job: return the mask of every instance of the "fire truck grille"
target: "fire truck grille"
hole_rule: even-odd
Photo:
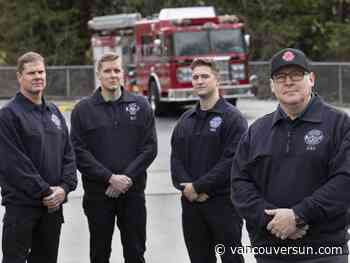
[[[219,71],[220,75],[220,82],[221,84],[230,83],[231,80],[230,75],[229,61],[227,60],[218,60],[217,62],[216,60],[216,65]]]

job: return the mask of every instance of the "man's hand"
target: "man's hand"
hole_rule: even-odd
[[[184,186],[184,188],[183,193],[186,198],[191,202],[195,201],[198,197],[198,195],[194,188],[192,183],[181,183],[180,185]]]
[[[289,239],[295,240],[301,238],[305,235],[306,235],[308,228],[309,230],[309,225],[305,225],[305,226],[301,228],[297,228],[296,232],[292,233],[288,238]]]
[[[110,185],[116,190],[122,193],[126,193],[132,185],[133,184],[132,179],[125,175],[117,175],[113,174],[110,178],[109,181]]]
[[[197,196],[199,197],[194,201],[199,202],[204,202],[208,200],[209,199],[209,195],[208,195],[205,193],[201,193]]]
[[[291,209],[279,208],[281,209],[277,209],[265,210],[265,213],[268,215],[273,216],[273,219],[268,223],[267,228],[267,229],[270,233],[283,240],[288,238],[291,235],[297,231],[297,230],[294,211]]]
[[[52,186],[49,188],[53,191],[52,192],[49,196],[44,197],[42,201],[43,201],[43,205],[49,208],[50,209],[55,208],[59,206],[64,202],[66,195],[66,194],[63,188],[59,186]]]
[[[121,193],[121,192],[115,189],[114,189],[112,185],[109,185],[108,188],[107,188],[105,193],[108,197],[113,198],[118,198]]]

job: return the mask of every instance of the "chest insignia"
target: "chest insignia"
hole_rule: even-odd
[[[59,118],[54,114],[52,114],[51,117],[51,121],[55,124],[58,129],[62,129],[61,124],[61,122]]]
[[[307,132],[308,133],[304,136],[304,140],[307,147],[306,149],[309,150],[316,150],[316,145],[320,144],[321,142],[324,138],[323,132],[320,130],[314,129]]]
[[[136,120],[136,116],[137,112],[141,109],[140,108],[136,103],[131,103],[127,105],[126,110],[129,114],[130,116],[130,120]]]
[[[209,123],[210,129],[210,131],[215,132],[218,127],[222,124],[222,118],[219,116],[215,116],[217,117],[212,118]]]

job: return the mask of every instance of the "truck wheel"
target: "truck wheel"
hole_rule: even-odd
[[[237,104],[237,98],[229,98],[231,99],[227,99],[229,103],[233,105],[234,106],[238,105]]]
[[[165,108],[165,104],[160,101],[160,96],[158,90],[157,84],[153,81],[151,82],[150,83],[148,97],[148,99],[152,109],[153,109],[154,113],[156,116],[160,116],[163,115],[166,109]]]

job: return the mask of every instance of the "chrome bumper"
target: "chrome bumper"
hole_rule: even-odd
[[[184,102],[197,101],[198,97],[193,94],[193,89],[191,88],[189,89],[169,89],[168,92],[167,96],[160,97],[161,102]],[[221,95],[226,98],[232,98],[249,97],[253,97],[254,95],[251,90],[253,86],[250,84],[245,84],[247,85],[224,86],[220,86],[220,95]]]

